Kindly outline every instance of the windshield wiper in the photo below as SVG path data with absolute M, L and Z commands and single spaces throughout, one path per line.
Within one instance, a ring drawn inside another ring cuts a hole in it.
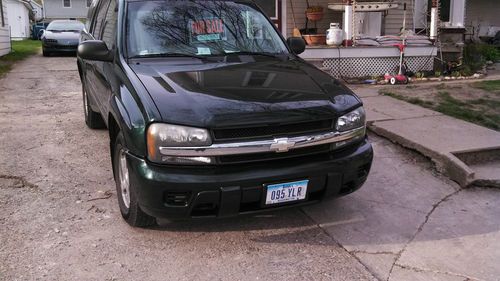
M 243 51 L 239 51 L 237 52 L 229 52 L 225 53 L 226 56 L 235 55 L 246 55 L 259 56 L 263 56 L 275 58 L 283 58 L 283 56 L 287 57 L 289 56 L 285 53 L 275 53 L 257 52 Z
M 175 53 L 160 53 L 156 54 L 148 54 L 132 56 L 131 58 L 146 58 L 165 57 L 180 57 L 195 58 L 203 60 L 207 58 L 206 56 L 197 55 L 193 54 Z

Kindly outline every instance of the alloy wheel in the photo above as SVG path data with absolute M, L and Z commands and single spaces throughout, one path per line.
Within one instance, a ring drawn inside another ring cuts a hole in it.
M 130 189 L 129 174 L 127 164 L 127 160 L 125 151 L 122 149 L 119 153 L 119 164 L 118 162 L 119 169 L 119 182 L 122 200 L 126 208 L 129 209 L 130 207 Z

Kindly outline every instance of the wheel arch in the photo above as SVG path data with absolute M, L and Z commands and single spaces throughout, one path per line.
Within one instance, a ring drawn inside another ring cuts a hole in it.
M 83 73 L 82 66 L 80 60 L 77 60 L 77 65 L 79 76 L 81 81 L 83 82 Z
M 109 144 L 111 159 L 115 159 L 114 158 L 114 148 L 117 137 L 121 130 L 120 127 L 113 114 L 109 113 L 108 116 L 108 130 L 110 142 L 110 146 Z M 115 165 L 112 165 L 113 175 L 116 176 Z M 113 164 L 113 160 L 112 161 Z

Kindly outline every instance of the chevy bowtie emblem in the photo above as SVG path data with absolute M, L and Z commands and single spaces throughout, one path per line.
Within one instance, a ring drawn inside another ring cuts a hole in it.
M 291 141 L 287 138 L 279 138 L 274 140 L 275 141 L 274 143 L 270 145 L 270 149 L 275 151 L 276 152 L 286 152 L 288 151 L 295 146 L 295 142 Z

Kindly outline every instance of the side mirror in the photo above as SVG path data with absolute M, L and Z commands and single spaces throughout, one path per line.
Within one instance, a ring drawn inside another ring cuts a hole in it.
M 37 35 L 39 39 L 40 37 L 41 39 L 42 34 L 43 35 L 45 31 L 45 29 L 40 29 Z
M 113 60 L 113 53 L 109 50 L 104 42 L 100 40 L 88 40 L 80 43 L 78 47 L 77 53 L 80 58 L 88 60 L 103 61 L 108 61 L 108 62 Z
M 290 37 L 287 39 L 287 43 L 290 48 L 294 54 L 300 54 L 304 52 L 306 45 L 304 39 L 301 37 Z

